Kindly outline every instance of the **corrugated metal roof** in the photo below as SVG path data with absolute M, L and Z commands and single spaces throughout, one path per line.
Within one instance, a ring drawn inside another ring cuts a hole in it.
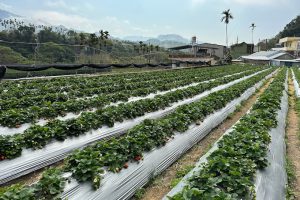
M 176 50 L 189 49 L 193 47 L 196 47 L 206 49 L 220 49 L 218 48 L 222 47 L 226 48 L 226 46 L 216 44 L 204 43 L 200 43 L 202 44 L 198 44 L 190 45 L 192 44 L 179 46 L 168 48 L 171 50 Z
M 277 58 L 283 55 L 288 54 L 288 53 L 280 51 L 259 51 L 261 52 L 257 52 L 253 54 L 246 56 L 242 56 L 243 59 L 256 60 L 261 60 L 266 61 Z

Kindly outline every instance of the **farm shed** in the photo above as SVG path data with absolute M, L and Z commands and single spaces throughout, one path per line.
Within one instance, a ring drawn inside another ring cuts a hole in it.
M 242 59 L 244 63 L 259 64 L 264 64 L 271 65 L 271 61 L 275 59 L 276 60 L 293 60 L 294 58 L 294 56 L 286 52 L 280 51 L 262 51 L 250 55 L 248 56 L 241 56 L 241 61 Z
M 192 44 L 180 46 L 169 48 L 169 50 L 173 51 L 173 54 L 177 52 L 175 51 L 189 52 L 194 57 L 200 57 L 215 56 L 221 59 L 225 57 L 227 50 L 226 46 L 215 44 L 207 43 L 203 43 L 201 44 Z M 180 56 L 182 56 L 181 54 Z
M 252 44 L 248 44 L 244 42 L 241 43 L 232 45 L 230 48 L 231 54 L 233 58 L 237 58 L 243 55 L 248 55 L 253 53 L 254 51 L 254 45 Z

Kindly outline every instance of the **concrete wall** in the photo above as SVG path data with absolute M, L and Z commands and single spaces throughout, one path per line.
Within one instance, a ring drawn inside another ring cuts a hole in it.
M 291 60 L 295 59 L 295 58 L 288 54 L 287 54 L 280 56 L 275 59 L 284 60 Z
M 205 48 L 217 48 L 215 49 L 208 49 L 207 52 L 209 54 L 214 55 L 222 59 L 223 58 L 225 57 L 226 53 L 226 47 L 220 45 L 206 43 L 199 45 L 200 49 L 202 45 L 204 49 Z
M 259 60 L 255 60 L 245 59 L 244 60 L 243 59 L 244 63 L 254 64 L 261 65 L 270 65 L 270 61 Z
M 272 60 L 271 63 L 272 66 L 286 66 L 290 67 L 295 66 L 300 67 L 300 62 L 285 61 L 276 60 Z
M 233 58 L 234 59 L 239 58 L 241 56 L 252 54 L 254 50 L 253 48 L 254 48 L 252 44 L 252 48 L 249 44 L 243 43 L 239 43 L 241 44 L 233 45 L 231 48 L 231 54 Z

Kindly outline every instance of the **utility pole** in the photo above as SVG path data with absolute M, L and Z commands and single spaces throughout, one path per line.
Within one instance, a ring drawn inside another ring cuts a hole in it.
M 254 46 L 254 39 L 253 34 L 254 36 L 254 30 L 256 27 L 254 23 L 252 23 L 250 27 L 252 30 L 252 43 Z

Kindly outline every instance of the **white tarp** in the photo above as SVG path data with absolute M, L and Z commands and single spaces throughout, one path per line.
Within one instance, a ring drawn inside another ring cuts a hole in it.
M 270 130 L 269 132 L 271 136 L 272 140 L 269 148 L 270 150 L 268 157 L 270 164 L 265 170 L 259 171 L 257 172 L 255 184 L 256 186 L 256 200 L 281 200 L 285 199 L 286 172 L 285 171 L 285 145 L 284 141 L 285 129 L 285 122 L 288 109 L 288 103 L 287 94 L 288 93 L 284 92 L 281 102 L 281 110 L 279 110 L 277 118 L 278 122 L 278 127 Z M 219 140 L 215 142 L 211 149 L 203 156 L 200 159 L 195 166 L 195 168 L 188 173 L 162 200 L 168 200 L 167 196 L 173 196 L 182 190 L 187 183 L 187 181 L 196 171 L 200 171 L 202 168 L 202 164 L 206 162 L 209 155 L 218 149 L 218 143 L 225 135 L 230 134 L 234 127 L 240 121 L 237 121 L 234 126 L 227 130 Z M 287 83 L 285 83 L 285 90 L 287 90 Z
M 152 150 L 151 152 L 145 153 L 144 158 L 140 163 L 130 163 L 128 169 L 124 169 L 119 173 L 113 173 L 109 172 L 105 174 L 100 187 L 97 191 L 93 190 L 90 183 L 85 183 L 79 184 L 76 180 L 72 179 L 70 183 L 67 184 L 62 199 L 77 200 L 83 199 L 87 200 L 106 199 L 112 200 L 129 199 L 135 192 L 135 191 L 145 185 L 152 177 L 161 173 L 174 162 L 178 159 L 187 151 L 206 136 L 214 128 L 227 118 L 230 113 L 232 113 L 241 102 L 247 99 L 262 85 L 263 81 L 261 81 L 246 91 L 238 98 L 229 103 L 226 107 L 207 117 L 200 126 L 194 125 L 196 124 L 190 126 L 189 130 L 184 133 L 179 133 L 175 135 L 175 137 L 164 146 L 160 148 Z
M 130 97 L 126 103 L 131 102 L 137 101 L 143 99 L 149 99 L 154 98 L 158 95 L 163 95 L 167 93 L 175 91 L 181 89 L 183 89 L 200 84 L 207 83 L 215 80 L 217 79 L 210 79 L 212 80 L 202 81 L 204 82 L 193 83 L 188 85 L 175 88 L 165 91 L 159 91 L 155 93 L 152 93 L 146 96 Z M 11 128 L 3 126 L 0 125 L 0 135 L 14 135 L 20 133 L 20 134 L 24 133 L 25 130 L 29 128 L 34 125 L 31 123 L 24 123 L 18 128 Z M 98 109 L 94 108 L 90 110 L 92 111 L 84 111 L 80 112 L 77 114 L 70 112 L 65 114 L 67 115 L 63 116 L 59 116 L 54 119 L 56 119 L 65 121 L 69 119 L 76 118 L 80 116 L 82 112 L 94 112 Z M 49 120 L 42 119 L 38 119 L 36 123 L 38 125 L 44 126 Z M 106 107 L 111 106 L 115 106 L 119 104 L 124 102 L 119 101 L 119 102 L 108 104 L 110 105 L 104 106 Z M 228 77 L 248 72 L 249 70 L 246 71 L 225 76 L 223 77 Z
M 286 81 L 285 86 L 285 90 L 281 102 L 281 108 L 277 116 L 278 126 L 275 128 L 270 130 L 271 142 L 269 145 L 269 151 L 267 157 L 269 164 L 266 168 L 257 172 L 255 182 L 256 200 L 284 200 L 286 196 L 286 190 L 287 178 L 285 166 L 286 154 L 285 135 L 286 119 L 288 111 L 288 98 L 287 91 L 288 86 Z
M 293 69 L 291 69 L 292 71 L 292 76 L 295 92 L 295 94 L 297 98 L 300 98 L 300 91 L 299 84 L 295 76 Z
M 10 160 L 5 160 L 0 162 L 0 185 L 14 179 L 32 172 L 57 162 L 63 159 L 70 153 L 76 149 L 84 147 L 97 141 L 111 137 L 115 137 L 124 134 L 129 129 L 137 125 L 146 119 L 153 119 L 162 117 L 174 111 L 178 106 L 191 103 L 199 100 L 211 93 L 222 90 L 265 71 L 265 70 L 256 73 L 231 82 L 214 88 L 210 90 L 204 92 L 198 95 L 180 102 L 174 103 L 171 107 L 151 113 L 149 113 L 141 117 L 131 120 L 127 120 L 120 123 L 115 123 L 115 126 L 111 128 L 107 127 L 103 127 L 97 130 L 92 130 L 85 134 L 78 137 L 68 138 L 64 141 L 55 141 L 47 145 L 43 148 L 38 150 L 24 149 L 21 156 L 17 158 Z M 275 72 L 271 73 L 274 74 Z

